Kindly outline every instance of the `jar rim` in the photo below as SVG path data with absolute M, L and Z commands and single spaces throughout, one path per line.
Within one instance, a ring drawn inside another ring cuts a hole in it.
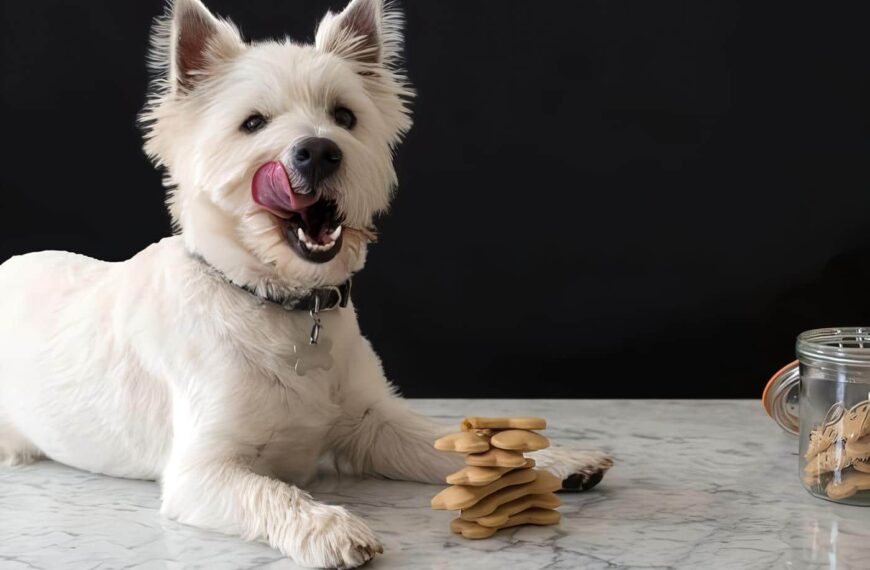
M 808 359 L 818 361 L 859 366 L 870 366 L 870 326 L 863 327 L 835 327 L 814 329 L 803 332 L 798 337 L 796 345 L 796 352 L 800 360 Z

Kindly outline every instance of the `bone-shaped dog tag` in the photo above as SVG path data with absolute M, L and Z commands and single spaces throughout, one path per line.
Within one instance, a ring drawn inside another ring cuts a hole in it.
M 317 344 L 301 343 L 294 344 L 294 369 L 297 374 L 301 376 L 306 375 L 309 371 L 317 369 L 329 370 L 333 364 L 333 359 L 331 355 L 332 342 L 327 338 L 321 338 Z

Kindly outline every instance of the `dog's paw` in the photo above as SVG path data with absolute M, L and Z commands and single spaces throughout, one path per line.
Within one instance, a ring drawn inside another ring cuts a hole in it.
M 43 458 L 42 453 L 19 436 L 13 434 L 0 431 L 0 467 L 13 467 L 27 465 L 36 462 Z
M 585 491 L 595 486 L 603 479 L 604 475 L 613 465 L 612 457 L 603 452 L 591 450 L 579 450 L 557 447 L 552 447 L 536 453 L 534 457 L 539 467 L 546 469 L 561 479 L 563 491 Z
M 293 538 L 293 546 L 288 553 L 296 563 L 307 567 L 347 569 L 361 566 L 373 558 L 377 554 L 383 553 L 383 547 L 381 543 L 363 520 L 339 506 L 319 505 L 315 511 L 298 515 L 306 518 L 305 524 L 299 526 Z

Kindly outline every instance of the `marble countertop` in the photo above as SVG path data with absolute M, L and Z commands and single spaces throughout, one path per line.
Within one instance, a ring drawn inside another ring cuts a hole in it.
M 841 570 L 870 568 L 870 508 L 835 505 L 809 496 L 798 482 L 796 440 L 780 431 L 756 401 L 524 400 L 414 400 L 414 408 L 445 420 L 458 420 L 461 415 L 542 415 L 550 420 L 549 437 L 560 444 L 609 450 L 617 464 L 598 487 L 588 493 L 563 495 L 563 522 L 557 527 L 525 527 L 501 532 L 489 540 L 469 541 L 449 533 L 450 512 L 429 510 L 429 500 L 439 487 L 410 483 L 326 477 L 309 488 L 317 498 L 346 505 L 365 518 L 384 541 L 386 552 L 366 568 L 379 569 L 434 568 L 439 570 L 472 568 L 551 569 L 657 568 L 725 569 L 822 568 Z M 0 569 L 135 569 L 182 568 L 234 569 L 243 568 L 291 569 L 297 567 L 265 545 L 195 529 L 163 519 L 158 513 L 159 493 L 156 483 L 117 479 L 88 474 L 49 461 L 21 468 L 0 470 Z

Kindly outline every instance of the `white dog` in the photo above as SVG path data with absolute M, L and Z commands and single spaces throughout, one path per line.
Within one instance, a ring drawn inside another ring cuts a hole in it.
M 234 25 L 216 18 L 197 0 L 176 0 L 156 26 L 152 63 L 158 76 L 143 117 L 148 155 L 167 172 L 168 204 L 177 232 L 122 263 L 107 263 L 65 252 L 40 252 L 9 259 L 0 269 L 0 463 L 9 466 L 46 457 L 87 471 L 162 482 L 162 513 L 184 523 L 263 540 L 303 566 L 354 568 L 383 550 L 367 524 L 341 507 L 318 503 L 298 487 L 314 475 L 319 458 L 330 453 L 341 468 L 360 474 L 435 483 L 460 466 L 461 459 L 434 450 L 432 443 L 444 430 L 411 411 L 385 379 L 377 356 L 360 333 L 352 305 L 348 304 L 350 276 L 363 266 L 374 218 L 387 208 L 396 179 L 391 153 L 411 124 L 407 102 L 412 94 L 398 66 L 401 14 L 383 7 L 382 0 L 353 0 L 341 14 L 327 14 L 317 30 L 315 46 L 284 42 L 244 43 Z M 602 453 L 557 450 L 542 453 L 541 462 L 576 488 L 594 485 L 611 463 Z

